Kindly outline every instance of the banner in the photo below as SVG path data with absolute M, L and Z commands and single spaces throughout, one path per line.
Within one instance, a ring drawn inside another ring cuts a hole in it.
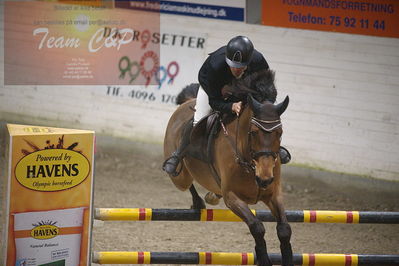
M 155 11 L 167 14 L 171 14 L 209 18 L 227 20 L 244 21 L 244 7 L 237 7 L 226 4 L 227 5 L 214 5 L 215 2 L 207 1 L 212 3 L 211 4 L 197 3 L 194 1 L 167 1 L 163 0 L 159 1 L 125 0 L 115 0 L 115 7 L 128 8 L 139 10 Z M 217 4 L 222 1 L 216 1 Z
M 4 232 L 2 242 L 4 256 L 1 260 L 1 265 L 25 265 L 29 266 L 50 265 L 59 266 L 63 265 L 76 266 L 90 265 L 90 250 L 93 184 L 94 132 L 90 131 L 44 127 L 8 124 L 7 161 L 7 178 L 5 182 L 6 192 L 3 199 L 3 228 Z
M 159 70 L 155 73 L 158 85 L 142 86 L 115 86 L 107 85 L 104 91 L 107 96 L 122 99 L 130 99 L 142 103 L 154 104 L 159 107 L 162 104 L 175 105 L 176 95 L 186 86 L 192 83 L 198 83 L 198 74 L 199 70 L 207 56 L 206 52 L 207 36 L 201 33 L 189 32 L 174 29 L 166 25 L 162 27 L 162 32 L 156 33 L 157 38 L 159 39 L 161 54 Z M 132 58 L 128 56 L 119 57 L 120 65 L 119 71 L 124 81 L 129 82 L 130 78 L 134 73 L 125 67 L 130 64 L 134 65 L 138 63 Z
M 262 5 L 262 24 L 272 26 L 317 30 L 338 32 L 388 37 L 399 37 L 399 1 L 395 0 L 263 0 Z
M 92 6 L 73 4 L 65 4 L 56 2 L 22 1 L 6 1 L 4 14 L 5 18 L 5 73 L 4 77 L 5 85 L 89 85 L 126 84 L 144 85 L 158 84 L 155 78 L 155 74 L 159 67 L 159 34 L 160 22 L 159 13 L 134 10 L 114 9 L 109 9 L 103 6 Z M 118 68 L 131 69 L 133 74 L 127 82 L 120 73 Z M 120 56 L 128 56 L 138 63 L 134 65 L 119 61 Z

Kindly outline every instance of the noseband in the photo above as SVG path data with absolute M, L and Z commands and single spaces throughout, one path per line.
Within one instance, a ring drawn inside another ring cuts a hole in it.
M 277 155 L 278 156 L 276 152 L 270 151 L 264 150 L 266 151 L 259 151 L 257 152 L 251 151 L 251 155 L 252 159 L 257 160 L 261 157 L 264 156 L 271 156 L 275 159 L 277 159 Z

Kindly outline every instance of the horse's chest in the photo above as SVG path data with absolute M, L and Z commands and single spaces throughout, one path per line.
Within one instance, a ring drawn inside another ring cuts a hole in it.
M 246 178 L 242 177 L 237 179 L 237 180 L 233 179 L 231 183 L 232 185 L 230 189 L 235 194 L 242 200 L 250 204 L 254 204 L 257 202 L 259 195 L 259 188 L 255 182 L 255 178 L 248 177 Z
M 262 189 L 258 187 L 255 181 L 254 181 L 252 182 L 241 183 L 241 186 L 235 188 L 234 193 L 242 200 L 249 204 L 255 204 L 259 201 L 268 202 L 272 197 L 274 193 L 275 184 L 273 184 L 269 185 L 266 189 Z

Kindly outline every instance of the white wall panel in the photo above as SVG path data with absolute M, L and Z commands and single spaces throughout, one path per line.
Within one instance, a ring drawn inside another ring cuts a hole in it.
M 177 54 L 189 65 L 175 85 L 162 88 L 161 92 L 175 95 L 184 84 L 197 81 L 197 72 L 207 53 L 211 52 L 223 45 L 233 36 L 241 34 L 250 37 L 258 50 L 264 54 L 271 68 L 275 70 L 279 102 L 288 94 L 290 97 L 290 105 L 283 117 L 284 129 L 283 144 L 291 150 L 294 164 L 307 165 L 334 171 L 399 181 L 399 39 L 280 28 L 246 24 L 237 22 L 166 15 L 161 16 L 161 32 L 180 33 L 206 38 L 204 50 L 197 51 L 171 46 L 161 48 L 167 53 L 162 60 L 169 62 Z M 167 122 L 175 107 L 171 104 L 145 102 L 125 96 L 133 89 L 143 89 L 130 86 L 120 86 L 118 98 L 107 95 L 107 86 L 3 86 L 0 90 L 0 119 L 5 121 L 38 123 L 46 125 L 93 129 L 98 132 L 141 140 L 161 143 Z M 0 44 L 3 50 L 4 44 L 2 29 Z M 2 71 L 0 77 L 3 84 L 4 76 Z M 1 70 L 5 67 L 1 64 Z

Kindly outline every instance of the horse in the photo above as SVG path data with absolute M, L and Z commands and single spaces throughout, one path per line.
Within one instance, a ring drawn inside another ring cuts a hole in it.
M 293 256 L 290 242 L 291 234 L 291 229 L 286 216 L 282 200 L 281 181 L 281 164 L 279 156 L 279 151 L 282 132 L 281 116 L 288 106 L 289 100 L 288 95 L 282 103 L 275 104 L 277 92 L 274 85 L 274 73 L 271 69 L 255 73 L 228 86 L 226 91 L 243 93 L 247 96 L 246 103 L 240 115 L 227 124 L 221 126 L 222 130 L 215 136 L 213 151 L 213 165 L 215 170 L 220 178 L 219 183 L 207 163 L 187 154 L 180 164 L 180 170 L 177 176 L 170 175 L 171 180 L 177 188 L 183 191 L 189 189 L 192 195 L 193 203 L 192 208 L 199 209 L 205 208 L 205 203 L 198 194 L 193 184 L 194 180 L 208 190 L 213 199 L 223 198 L 225 205 L 246 223 L 254 239 L 257 265 L 268 266 L 272 264 L 267 252 L 267 246 L 264 238 L 265 232 L 264 225 L 251 211 L 248 205 L 255 204 L 260 201 L 267 205 L 277 222 L 277 233 L 280 243 L 282 258 L 282 265 L 293 265 Z M 166 160 L 178 146 L 182 132 L 188 123 L 192 123 L 195 101 L 192 96 L 192 89 L 196 93 L 197 87 L 191 86 L 188 100 L 181 104 L 172 115 L 168 123 L 164 140 L 164 155 Z

